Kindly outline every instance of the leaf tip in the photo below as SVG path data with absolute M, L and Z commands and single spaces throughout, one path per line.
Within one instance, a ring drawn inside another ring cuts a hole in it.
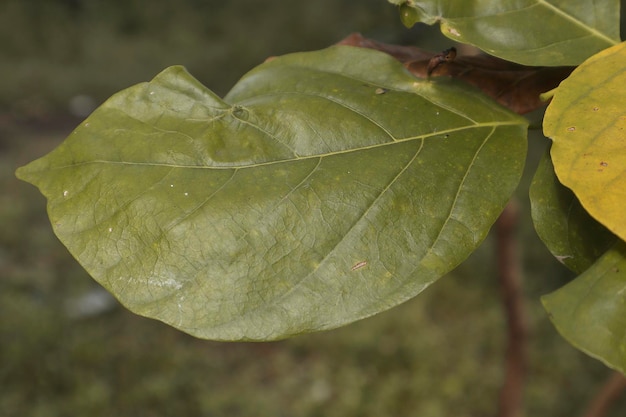
M 19 167 L 15 170 L 15 174 L 16 178 L 20 180 L 25 182 L 32 183 L 30 179 L 31 175 L 30 174 L 32 170 L 30 168 L 30 162 L 29 164 Z

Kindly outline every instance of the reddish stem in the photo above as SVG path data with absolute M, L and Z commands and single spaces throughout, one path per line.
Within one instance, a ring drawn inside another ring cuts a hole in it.
M 498 417 L 521 417 L 523 413 L 523 393 L 527 364 L 527 326 L 523 300 L 521 269 L 518 252 L 515 230 L 519 218 L 517 206 L 511 201 L 497 220 L 495 227 L 498 277 L 500 286 L 502 300 L 507 322 L 507 341 L 504 383 L 500 392 L 498 412 Z
M 626 390 L 626 377 L 622 374 L 618 372 L 613 372 L 606 382 L 600 389 L 592 401 L 583 417 L 601 417 L 605 415 L 614 401 Z

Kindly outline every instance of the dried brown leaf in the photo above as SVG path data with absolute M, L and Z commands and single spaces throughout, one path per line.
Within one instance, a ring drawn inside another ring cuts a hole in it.
M 358 33 L 354 33 L 342 40 L 338 44 L 369 48 L 384 52 L 399 60 L 413 75 L 419 78 L 429 78 L 429 71 L 431 76 L 456 78 L 478 88 L 502 105 L 519 114 L 524 114 L 546 105 L 540 98 L 540 94 L 557 87 L 559 83 L 569 75 L 574 67 L 536 67 L 524 66 L 487 55 L 457 56 L 452 60 L 448 59 L 442 60 L 433 67 L 433 58 L 445 56 L 445 54 L 428 51 L 412 46 L 401 46 L 379 42 L 364 37 Z

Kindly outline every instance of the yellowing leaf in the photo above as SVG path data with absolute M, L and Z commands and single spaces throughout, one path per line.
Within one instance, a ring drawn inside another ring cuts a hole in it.
M 596 55 L 577 68 L 558 88 L 546 112 L 544 123 L 544 134 L 553 140 L 551 154 L 556 173 L 561 183 L 571 188 L 585 209 L 597 220 L 622 239 L 626 239 L 626 43 L 622 43 Z

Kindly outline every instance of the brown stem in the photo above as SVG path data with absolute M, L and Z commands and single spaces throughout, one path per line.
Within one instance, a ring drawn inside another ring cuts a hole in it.
M 523 301 L 521 269 L 518 256 L 515 230 L 518 220 L 518 207 L 511 201 L 498 219 L 495 226 L 498 276 L 503 304 L 507 322 L 507 332 L 506 365 L 504 382 L 499 397 L 498 417 L 521 417 L 523 413 L 523 392 L 527 361 L 527 327 Z
M 601 417 L 605 415 L 614 401 L 626 390 L 626 377 L 622 374 L 618 372 L 614 372 L 596 394 L 584 415 L 584 417 Z

